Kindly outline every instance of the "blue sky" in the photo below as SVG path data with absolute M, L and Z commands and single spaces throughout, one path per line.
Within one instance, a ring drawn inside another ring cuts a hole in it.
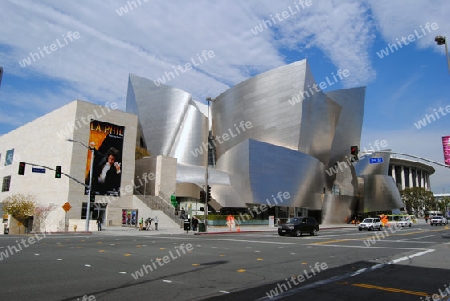
M 340 70 L 349 70 L 350 76 L 323 91 L 362 86 L 366 86 L 365 114 L 360 148 L 367 148 L 377 140 L 385 140 L 392 150 L 443 162 L 441 136 L 450 135 L 450 113 L 446 114 L 445 107 L 450 104 L 450 74 L 447 66 L 444 46 L 435 45 L 434 36 L 449 34 L 450 3 L 446 0 L 426 1 L 389 0 L 369 1 L 344 0 L 340 1 L 313 0 L 309 1 L 227 0 L 162 1 L 157 0 L 65 1 L 48 0 L 38 1 L 0 1 L 0 9 L 3 13 L 0 31 L 0 65 L 5 69 L 0 90 L 0 136 L 75 99 L 80 99 L 104 105 L 108 102 L 115 102 L 124 111 L 128 74 L 132 73 L 155 80 L 179 65 L 195 61 L 197 65 L 166 83 L 192 93 L 195 99 L 202 101 L 208 96 L 215 97 L 228 88 L 252 76 L 279 66 L 307 58 L 316 82 L 320 82 Z M 432 189 L 435 193 L 450 192 L 450 170 L 435 165 L 436 173 L 431 177 Z M 381 58 L 378 52 L 412 34 L 415 40 Z M 214 56 L 201 63 L 197 59 L 205 51 L 214 51 Z M 440 116 L 435 120 L 426 121 L 426 114 Z M 255 27 L 261 26 L 264 20 L 266 25 L 257 35 Z M 416 125 L 419 120 L 427 123 L 419 129 Z M 37 53 L 33 61 L 29 52 Z M 272 17 L 277 24 L 268 24 Z M 428 23 L 429 31 L 423 32 Z M 46 46 L 47 52 L 39 53 Z M 439 113 L 441 107 L 446 115 Z

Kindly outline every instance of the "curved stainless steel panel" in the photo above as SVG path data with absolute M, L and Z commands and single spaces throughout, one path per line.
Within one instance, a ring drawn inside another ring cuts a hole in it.
M 229 173 L 231 184 L 241 198 L 241 206 L 245 207 L 245 203 L 268 204 L 276 205 L 274 198 L 279 193 L 289 193 L 289 198 L 276 199 L 279 205 L 288 206 L 307 207 L 311 209 L 320 209 L 322 205 L 321 195 L 324 181 L 324 165 L 314 157 L 282 147 L 249 139 L 234 147 L 221 157 L 217 163 L 218 168 Z
M 218 158 L 231 148 L 248 139 L 252 139 L 292 149 L 298 150 L 302 112 L 302 104 L 291 105 L 288 100 L 303 90 L 306 85 L 311 84 L 314 80 L 310 74 L 306 60 L 305 60 L 268 71 L 238 84 L 218 96 L 212 104 L 213 132 L 214 136 L 220 136 L 231 131 L 238 135 L 218 145 L 216 152 Z M 251 122 L 252 128 L 244 130 L 238 126 L 244 122 Z
M 355 169 L 358 176 L 375 175 L 375 174 L 380 175 L 388 175 L 389 166 L 390 162 L 390 154 L 383 152 L 377 152 L 379 153 L 374 153 L 370 155 L 365 155 L 360 158 L 359 162 L 354 162 Z M 371 158 L 382 158 L 383 162 L 379 163 L 371 164 L 370 161 Z
M 204 151 L 195 156 L 191 151 L 195 153 L 195 148 L 202 149 L 202 142 L 206 141 L 207 129 L 207 122 L 206 118 L 198 109 L 198 108 L 191 98 L 191 94 L 179 89 L 164 85 L 156 85 L 153 81 L 130 74 L 127 96 L 127 111 L 137 113 L 142 127 L 145 140 L 148 149 L 152 155 L 160 155 L 176 157 L 180 162 L 196 165 L 204 165 L 207 159 L 207 153 Z
M 371 175 L 363 177 L 364 181 L 364 212 L 368 212 L 388 210 L 396 209 L 400 208 L 404 206 L 400 196 L 400 194 L 392 177 L 385 175 Z
M 330 160 L 328 166 L 329 167 L 333 166 L 336 162 L 341 162 L 346 160 L 345 156 L 350 155 L 350 147 L 353 145 L 360 145 L 360 139 L 361 135 L 364 111 L 365 87 L 339 90 L 324 93 L 330 98 L 342 107 L 336 128 L 332 146 L 330 150 Z
M 201 166 L 206 166 L 207 162 L 207 152 L 208 146 L 206 145 L 207 137 L 207 117 L 201 113 L 195 102 L 190 101 L 187 110 L 176 137 L 175 138 L 171 149 L 170 156 L 178 159 L 178 162 Z

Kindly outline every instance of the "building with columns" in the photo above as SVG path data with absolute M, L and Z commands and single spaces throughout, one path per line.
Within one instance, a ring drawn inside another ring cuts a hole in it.
M 393 178 L 397 186 L 400 191 L 406 188 L 415 187 L 419 187 L 424 188 L 427 190 L 431 190 L 430 177 L 435 171 L 433 167 L 427 164 L 421 162 L 410 160 L 411 159 L 400 158 L 392 156 L 390 160 L 389 169 L 388 175 Z

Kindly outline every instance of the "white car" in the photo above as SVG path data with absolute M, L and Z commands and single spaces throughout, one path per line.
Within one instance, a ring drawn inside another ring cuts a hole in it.
M 383 226 L 381 222 L 380 218 L 365 218 L 359 225 L 359 231 L 366 230 L 370 231 L 375 230 L 381 230 Z
M 410 218 L 408 217 L 401 217 L 399 221 L 398 220 L 397 225 L 403 227 L 408 227 L 406 226 L 410 227 L 412 226 L 412 222 Z
M 431 226 L 436 225 L 444 225 L 448 224 L 448 220 L 445 217 L 441 216 L 433 216 L 430 221 L 430 224 Z

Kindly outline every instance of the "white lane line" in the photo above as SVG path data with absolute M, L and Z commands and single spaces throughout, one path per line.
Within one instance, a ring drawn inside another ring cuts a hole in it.
M 404 250 L 427 250 L 427 248 L 405 248 L 387 247 L 373 246 L 373 245 L 368 247 L 366 246 L 358 246 L 344 245 L 326 244 L 308 244 L 308 246 L 323 246 L 328 247 L 326 246 L 333 247 L 352 248 L 372 249 L 371 248 L 385 249 Z
M 425 236 L 414 238 L 411 239 L 420 239 L 429 237 L 433 237 L 437 235 L 428 235 L 426 236 Z
M 406 260 L 410 260 L 411 258 L 421 256 L 431 252 L 435 252 L 435 249 L 426 249 L 426 250 L 407 256 L 406 256 L 384 263 L 377 264 L 370 267 L 361 269 L 355 272 L 350 272 L 339 276 L 335 276 L 327 279 L 318 281 L 310 284 L 281 293 L 275 296 L 270 296 L 272 297 L 267 296 L 256 299 L 256 301 L 271 300 L 279 300 L 298 293 L 302 291 L 318 287 L 327 284 L 331 283 L 359 275 L 363 273 L 370 272 L 388 265 L 394 264 Z
M 216 239 L 214 240 L 225 241 L 231 241 L 240 242 L 244 242 L 249 243 L 247 242 L 258 243 L 272 244 L 283 245 L 291 245 L 296 243 L 277 242 L 269 241 L 255 241 L 247 240 L 229 239 Z

